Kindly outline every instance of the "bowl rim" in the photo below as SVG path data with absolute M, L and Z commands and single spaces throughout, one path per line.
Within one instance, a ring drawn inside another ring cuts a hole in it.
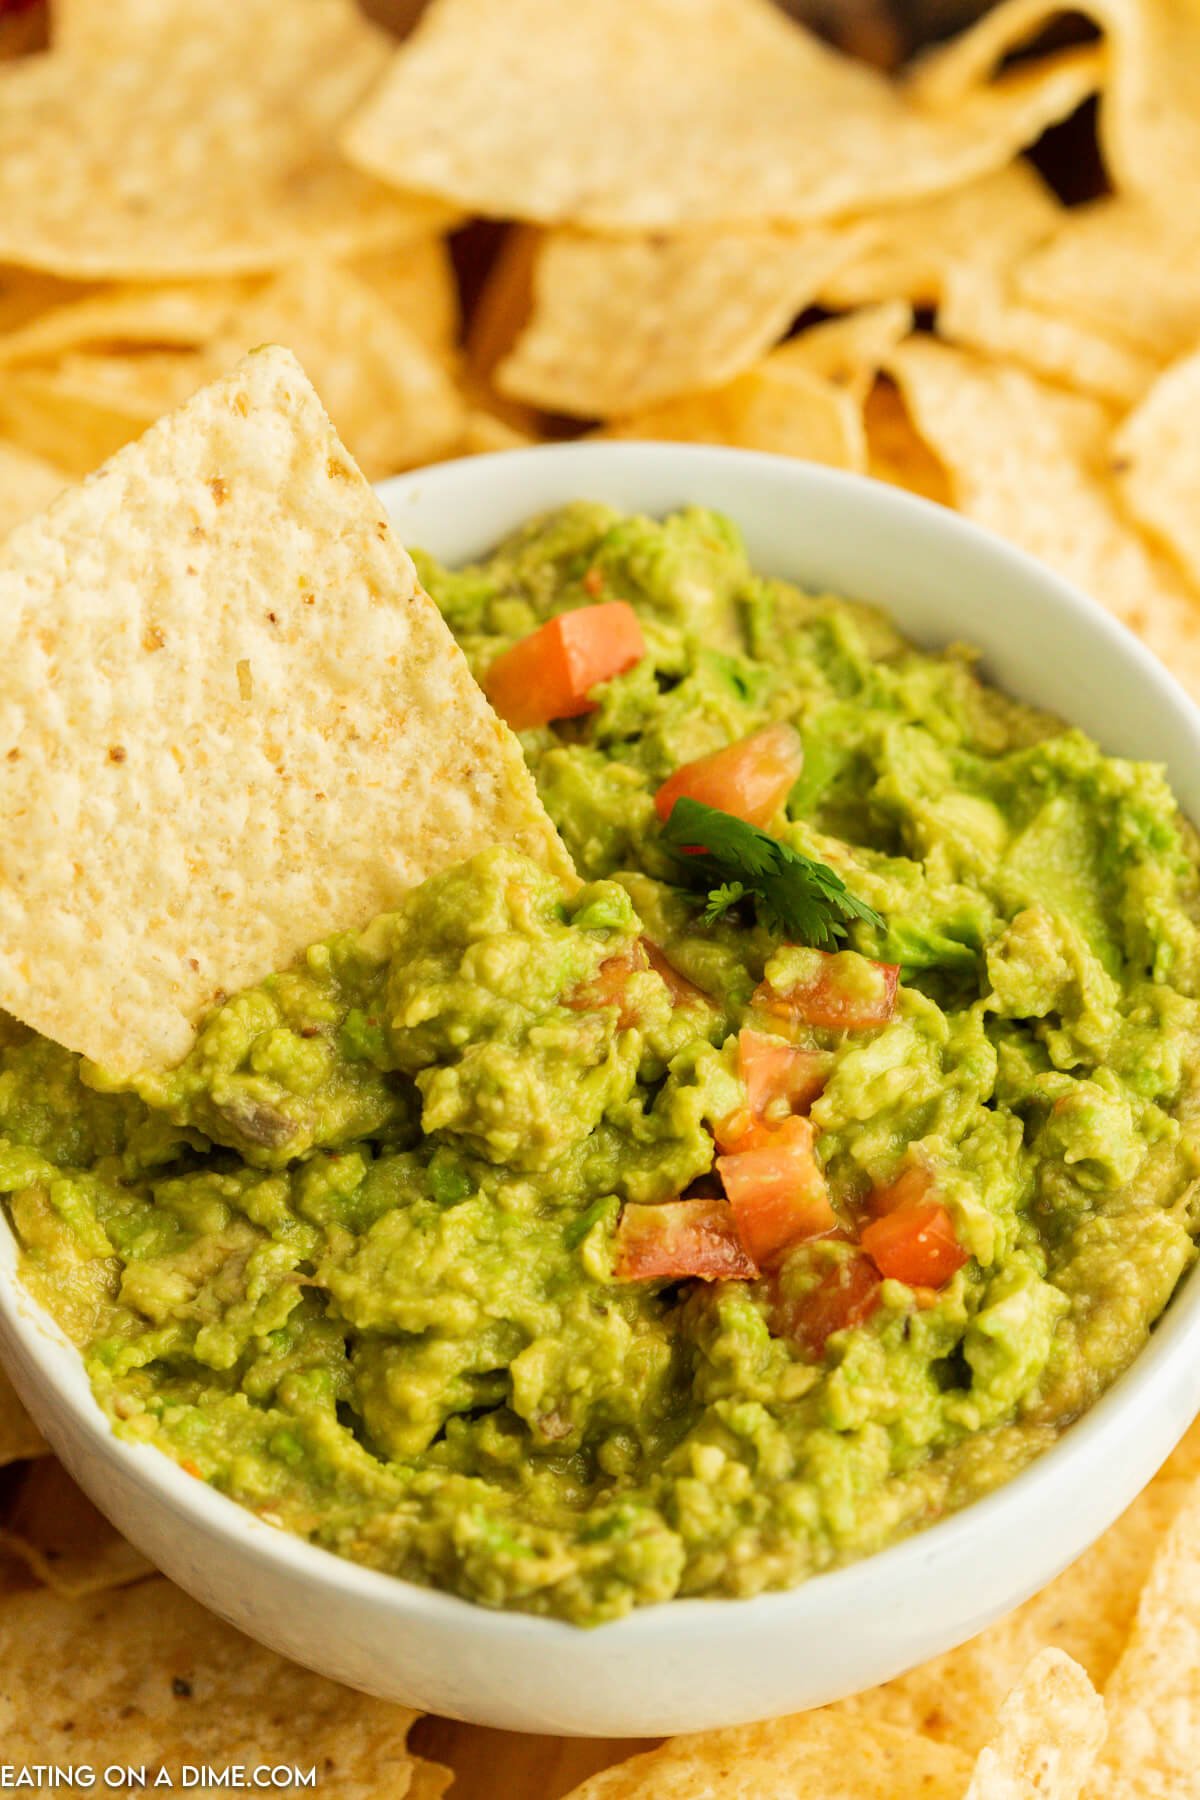
M 490 1634 L 504 1647 L 552 1637 L 562 1646 L 602 1637 L 606 1643 L 664 1644 L 680 1630 L 752 1630 L 757 1622 L 789 1615 L 800 1625 L 807 1611 L 854 1613 L 880 1579 L 949 1555 L 1003 1514 L 1023 1514 L 1033 1530 L 1060 1486 L 1090 1468 L 1104 1448 L 1119 1463 L 1125 1442 L 1124 1417 L 1173 1365 L 1200 1364 L 1200 1268 L 1186 1271 L 1150 1337 L 1128 1368 L 1058 1440 L 996 1489 L 895 1543 L 808 1578 L 793 1587 L 741 1597 L 679 1597 L 637 1608 L 590 1631 L 558 1619 L 488 1606 L 351 1561 L 264 1520 L 239 1503 L 191 1476 L 164 1451 L 117 1437 L 91 1392 L 79 1352 L 19 1278 L 15 1235 L 5 1215 L 0 1220 L 0 1320 L 69 1413 L 72 1426 L 94 1458 L 120 1463 L 137 1486 L 211 1537 L 239 1539 L 243 1549 L 306 1584 L 394 1613 L 397 1623 L 440 1622 Z M 1084 634 L 1099 635 L 1141 674 L 1183 728 L 1200 759 L 1200 711 L 1170 673 L 1127 628 L 1068 582 L 1007 541 L 934 502 L 860 475 L 775 455 L 720 447 L 617 441 L 542 445 L 447 461 L 375 484 L 386 508 L 430 484 L 451 487 L 486 481 L 496 465 L 558 463 L 660 465 L 665 453 L 682 469 L 728 465 L 782 472 L 819 498 L 822 491 L 856 494 L 864 506 L 923 523 L 926 530 L 961 544 L 1040 596 Z M 18 1391 L 28 1386 L 17 1370 Z

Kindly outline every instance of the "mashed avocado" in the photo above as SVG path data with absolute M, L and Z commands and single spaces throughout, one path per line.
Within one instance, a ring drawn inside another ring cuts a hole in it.
M 1196 849 L 1159 769 L 1106 757 L 1087 738 L 983 685 L 966 652 L 918 653 L 876 612 L 755 575 L 729 522 L 694 509 L 655 523 L 583 503 L 525 527 L 479 567 L 422 575 L 482 679 L 500 654 L 564 611 L 619 599 L 637 610 L 646 654 L 594 692 L 594 711 L 522 734 L 539 788 L 584 880 L 570 895 L 512 850 L 497 847 L 423 884 L 390 915 L 311 949 L 299 964 L 219 1007 L 179 1069 L 125 1085 L 13 1024 L 0 1047 L 0 1177 L 32 1286 L 82 1347 L 96 1395 L 121 1436 L 152 1443 L 262 1517 L 357 1561 L 484 1602 L 592 1624 L 679 1594 L 751 1595 L 869 1552 L 996 1487 L 1054 1440 L 1135 1356 L 1193 1256 L 1200 975 Z M 779 720 L 799 729 L 804 765 L 772 835 L 833 868 L 884 922 L 854 921 L 835 965 L 778 939 L 744 900 L 708 926 L 663 839 L 653 797 L 674 771 Z M 747 1106 L 744 1033 L 805 1074 L 790 1100 L 831 1222 L 728 1280 L 640 1274 L 621 1258 L 624 1222 L 727 1219 L 714 1141 Z M 876 1249 L 915 1196 L 954 1254 L 918 1280 Z M 789 1000 L 836 978 L 841 1013 Z

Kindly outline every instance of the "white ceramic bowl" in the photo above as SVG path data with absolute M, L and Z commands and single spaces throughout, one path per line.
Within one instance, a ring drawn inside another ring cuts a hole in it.
M 718 1726 L 809 1707 L 879 1682 L 966 1639 L 1049 1580 L 1105 1529 L 1155 1471 L 1200 1408 L 1200 1280 L 1189 1277 L 1136 1365 L 1050 1453 L 991 1496 L 892 1549 L 785 1593 L 747 1600 L 675 1601 L 592 1631 L 484 1609 L 356 1566 L 272 1528 L 188 1476 L 155 1449 L 121 1444 L 94 1405 L 78 1357 L 18 1284 L 11 1234 L 0 1231 L 0 1352 L 22 1398 L 71 1473 L 113 1522 L 168 1575 L 222 1617 L 295 1660 L 375 1694 L 490 1725 L 560 1734 L 649 1735 Z M 983 648 L 987 672 L 1006 688 L 1083 726 L 1111 751 L 1165 762 L 1182 806 L 1200 820 L 1200 714 L 1155 661 L 1102 611 L 1032 561 L 945 511 L 874 483 L 767 455 L 662 445 L 590 444 L 542 448 L 443 465 L 388 483 L 381 490 L 402 539 L 452 562 L 484 553 L 508 529 L 537 512 L 583 496 L 657 514 L 691 501 L 726 511 L 740 524 L 756 568 L 885 606 L 911 636 L 931 646 L 963 638 Z

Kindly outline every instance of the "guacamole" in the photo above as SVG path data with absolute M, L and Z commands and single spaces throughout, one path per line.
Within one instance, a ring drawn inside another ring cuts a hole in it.
M 312 948 L 298 964 L 220 1005 L 177 1070 L 122 1083 L 12 1023 L 0 1049 L 0 1185 L 23 1248 L 25 1278 L 81 1347 L 97 1398 L 121 1437 L 153 1445 L 263 1518 L 356 1561 L 478 1601 L 592 1625 L 675 1595 L 754 1595 L 875 1550 L 993 1489 L 1052 1443 L 1135 1357 L 1194 1255 L 1200 1043 L 1200 895 L 1195 842 L 1158 768 L 1106 757 L 1089 739 L 986 685 L 965 649 L 918 652 L 878 612 L 756 575 L 731 522 L 695 509 L 656 522 L 581 503 L 526 526 L 477 567 L 421 573 L 485 687 L 504 656 L 553 621 L 618 602 L 635 613 L 640 645 L 568 715 L 522 732 L 527 760 L 582 879 L 570 892 L 503 845 L 432 878 L 385 917 Z M 711 906 L 663 827 L 662 784 L 717 752 L 785 725 L 797 759 L 765 829 L 785 849 L 836 874 L 862 906 L 825 948 L 790 940 L 752 883 L 726 883 Z

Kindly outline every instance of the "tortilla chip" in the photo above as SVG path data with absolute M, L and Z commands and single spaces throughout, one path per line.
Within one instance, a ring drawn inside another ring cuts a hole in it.
M 1053 388 L 1018 370 L 993 364 L 929 340 L 914 337 L 899 347 L 888 361 L 918 430 L 949 471 L 958 509 L 1041 559 L 1133 629 L 1193 695 L 1200 697 L 1200 598 L 1126 520 L 1117 503 L 1107 464 L 1112 418 L 1101 402 Z
M 145 284 L 118 283 L 44 309 L 17 328 L 0 335 L 0 368 L 51 361 L 65 352 L 139 346 L 195 348 L 218 331 L 232 308 L 249 297 L 257 285 L 249 278 L 205 282 Z
M 119 1587 L 153 1574 L 152 1566 L 100 1514 L 53 1456 L 29 1466 L 0 1530 L 0 1547 L 20 1557 L 39 1580 L 65 1596 L 75 1597 Z
M 857 1723 L 824 1710 L 757 1724 L 676 1738 L 660 1748 L 592 1776 L 568 1796 L 568 1800 L 700 1800 L 795 1800 L 795 1796 L 819 1796 L 821 1800 L 899 1800 L 899 1796 L 920 1795 L 922 1800 L 961 1800 L 971 1771 L 969 1761 L 950 1747 L 881 1725 L 865 1733 Z
M 155 0 L 125 33 L 106 7 L 103 32 L 88 32 L 49 53 L 0 67 L 0 259 L 74 278 L 134 279 L 266 270 L 320 251 L 353 254 L 441 228 L 446 209 L 398 195 L 346 165 L 332 146 L 335 130 L 387 62 L 389 39 L 368 23 L 352 0 L 305 0 L 302 6 L 281 8 L 272 0 L 245 0 L 215 9 L 203 0 Z
M 1183 1437 L 1163 1466 L 1159 1479 L 1200 1477 L 1200 1420 L 1198 1420 Z
M 1049 123 L 1068 114 L 1100 80 L 1101 60 L 1090 48 L 1044 59 L 963 95 L 954 109 L 925 110 L 907 100 L 886 78 L 824 46 L 765 0 L 646 0 L 633 9 L 618 0 L 435 0 L 410 38 L 397 50 L 386 78 L 353 119 L 342 140 L 351 159 L 372 174 L 483 214 L 614 231 L 811 222 L 919 197 L 1002 166 Z
M 0 265 L 0 335 L 20 328 L 46 310 L 83 297 L 96 289 L 90 284 L 66 282 L 40 272 Z
M 1108 1741 L 1086 1792 L 1090 1800 L 1181 1800 L 1195 1793 L 1200 1757 L 1200 1483 L 1194 1483 L 1161 1544 L 1140 1599 L 1130 1639 L 1106 1689 L 1109 1723 Z
M 953 500 L 949 476 L 944 465 L 917 432 L 899 390 L 888 377 L 876 381 L 865 401 L 864 413 L 869 473 L 877 479 L 891 483 L 942 505 L 952 506 Z
M 48 1453 L 47 1446 L 17 1396 L 7 1375 L 0 1369 L 0 1467 L 21 1459 L 44 1456 Z
M 903 300 L 894 300 L 819 322 L 787 341 L 773 356 L 772 365 L 778 368 L 801 367 L 851 394 L 860 404 L 864 402 L 881 366 L 892 349 L 907 336 L 913 323 L 911 307 Z
M 452 1769 L 428 1762 L 422 1761 L 415 1766 L 405 1800 L 439 1800 L 456 1781 L 456 1772 Z
M 204 381 L 207 367 L 193 351 L 159 351 L 131 357 L 84 352 L 67 353 L 55 366 L 0 371 L 0 430 L 29 453 L 61 467 L 71 479 L 81 479 L 140 434 L 162 413 L 184 402 Z
M 1061 227 L 1047 243 L 1016 266 L 1014 280 L 1018 293 L 1046 311 L 1078 319 L 1162 361 L 1189 350 L 1200 336 L 1200 225 L 1190 208 L 1164 218 L 1147 206 L 1126 200 L 1106 199 L 1065 214 Z
M 614 423 L 599 435 L 611 438 L 713 443 L 772 452 L 848 469 L 863 470 L 867 464 L 860 407 L 852 395 L 792 361 L 772 357 L 722 388 L 680 399 Z
M 354 260 L 349 266 L 351 273 L 373 290 L 397 315 L 426 348 L 448 358 L 457 346 L 461 323 L 458 285 L 447 240 L 440 236 L 419 239 L 393 250 L 380 251 Z
M 330 1682 L 264 1649 L 207 1613 L 169 1583 L 155 1579 L 75 1602 L 46 1590 L 8 1597 L 0 1606 L 0 1725 L 7 1755 L 17 1765 L 36 1761 L 54 1766 L 146 1765 L 149 1786 L 161 1767 L 179 1780 L 183 1763 L 220 1772 L 244 1764 L 314 1766 L 323 1800 L 400 1800 L 411 1791 L 416 1758 L 406 1750 L 406 1738 L 417 1714 Z
M 797 314 L 812 303 L 825 278 L 855 247 L 854 233 L 817 228 L 793 233 L 764 230 L 706 235 L 605 238 L 566 230 L 542 236 L 532 271 L 533 313 L 527 325 L 495 371 L 500 391 L 557 412 L 600 418 L 633 413 L 694 390 L 718 387 L 751 366 L 787 332 Z
M 464 428 L 465 406 L 443 356 L 433 353 L 376 290 L 338 266 L 309 261 L 281 274 L 251 300 L 231 313 L 222 331 L 207 344 L 204 379 L 213 378 L 239 356 L 266 342 L 282 343 L 297 353 L 344 441 L 371 480 L 448 453 Z
M 964 263 L 948 271 L 937 316 L 937 334 L 948 340 L 1015 363 L 1078 392 L 1087 393 L 1122 406 L 1133 404 L 1147 391 L 1159 370 L 1159 361 L 1070 316 L 1051 313 L 1013 295 L 1004 279 L 992 271 Z
M 430 351 L 379 294 L 343 267 L 314 261 L 284 272 L 247 297 L 232 284 L 225 284 L 226 305 L 196 301 L 190 316 L 199 334 L 186 347 L 121 354 L 71 350 L 50 368 L 24 368 L 0 373 L 0 425 L 24 444 L 82 476 L 259 344 L 280 341 L 299 355 L 347 446 L 372 480 L 448 452 L 462 431 L 466 408 L 443 357 Z M 71 310 L 95 316 L 102 303 L 97 299 Z M 187 302 L 177 314 L 181 346 Z M 44 336 L 49 318 L 39 322 Z
M 1112 441 L 1112 467 L 1124 500 L 1135 517 L 1178 558 L 1188 576 L 1200 589 L 1200 351 L 1171 366 L 1140 405 L 1123 423 Z
M 1105 1736 L 1105 1706 L 1080 1666 L 1058 1650 L 1046 1650 L 1032 1660 L 1020 1682 L 1001 1705 L 993 1740 L 981 1750 L 964 1800 L 1077 1800 Z
M 940 299 L 947 270 L 965 261 L 977 267 L 1006 268 L 1046 239 L 1066 214 L 1028 164 L 1019 161 L 993 174 L 936 196 L 882 213 L 856 226 L 857 249 L 823 283 L 820 299 L 833 307 L 854 307 L 900 298 L 916 305 L 933 305 Z
M 49 463 L 16 446 L 0 440 L 0 537 L 21 520 L 44 508 L 61 491 L 68 477 Z
M 122 1074 L 171 1064 L 188 1052 L 196 1022 L 218 997 L 260 979 L 329 931 L 363 924 L 416 881 L 486 845 L 509 839 L 565 877 L 570 863 L 532 788 L 517 742 L 492 714 L 367 485 L 348 459 L 294 357 L 275 348 L 256 353 L 39 517 L 18 527 L 0 549 L 0 628 L 9 671 L 0 716 L 7 817 L 26 821 L 0 873 L 0 1005 L 40 1031 Z
M 489 381 L 498 362 L 509 351 L 528 318 L 532 307 L 533 274 L 542 234 L 530 227 L 512 226 L 506 229 L 487 269 L 486 278 L 471 313 L 467 343 L 467 363 L 476 380 Z
M 1089 17 L 1106 35 L 1107 65 L 1099 112 L 1099 136 L 1114 188 L 1142 195 L 1166 214 L 1177 209 L 1176 196 L 1193 193 L 1200 182 L 1200 10 L 1176 0 L 1083 0 L 1069 9 Z M 914 93 L 925 101 L 955 105 L 996 69 L 1004 57 L 1024 47 L 1066 10 L 1059 0 L 1003 0 L 952 45 L 924 60 L 912 83 Z
M 1162 1536 L 1190 1491 L 1190 1482 L 1161 1475 L 1138 1497 L 1110 1530 L 1054 1581 L 1012 1613 L 965 1644 L 876 1689 L 840 1702 L 834 1710 L 849 1714 L 873 1732 L 877 1723 L 923 1733 L 975 1756 L 989 1740 L 1000 1706 L 1033 1657 L 1052 1645 L 1081 1665 L 1096 1688 L 1103 1690 L 1124 1649 L 1143 1586 Z

